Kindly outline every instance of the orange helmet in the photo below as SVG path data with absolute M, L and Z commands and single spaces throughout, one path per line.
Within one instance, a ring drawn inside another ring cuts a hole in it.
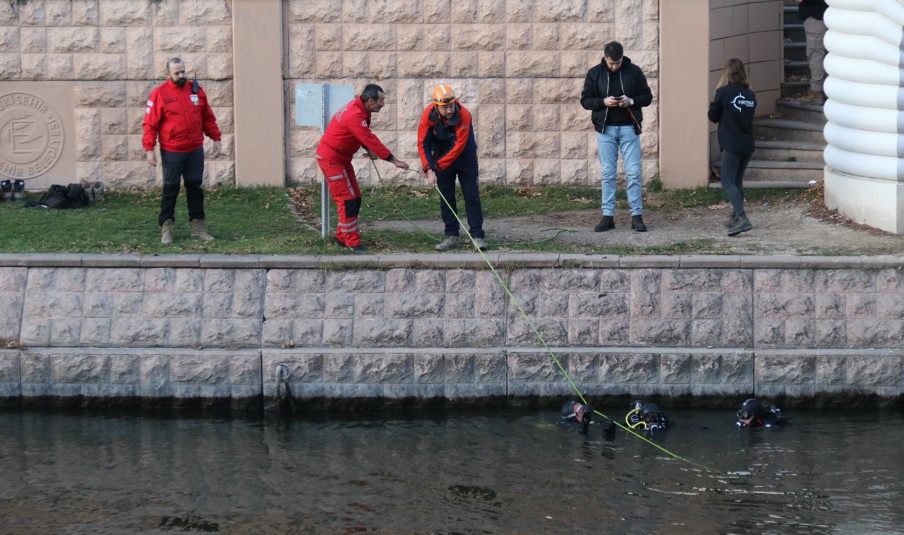
M 434 88 L 433 95 L 433 102 L 438 105 L 443 106 L 451 104 L 455 99 L 455 95 L 453 90 L 450 85 L 444 85 L 439 85 Z

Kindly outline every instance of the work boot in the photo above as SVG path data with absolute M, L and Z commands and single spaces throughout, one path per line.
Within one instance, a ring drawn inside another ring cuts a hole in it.
M 487 243 L 484 238 L 474 238 L 474 242 L 477 249 L 481 251 L 485 251 L 489 248 L 488 247 Z
M 438 251 L 445 251 L 453 249 L 458 248 L 460 244 L 460 237 L 456 235 L 452 236 L 446 236 L 445 240 L 434 247 Z
M 735 236 L 744 232 L 748 231 L 752 229 L 752 225 L 745 214 L 738 217 L 736 224 L 732 227 L 728 229 L 728 236 Z
M 358 245 L 354 246 L 348 246 L 348 248 L 356 254 L 366 254 L 367 252 L 367 248 L 363 245 Z
M 606 216 L 604 215 L 598 224 L 595 226 L 594 231 L 597 232 L 604 232 L 615 228 L 613 216 Z
M 730 228 L 734 226 L 737 222 L 738 215 L 737 217 L 737 215 L 733 210 L 730 215 L 726 221 L 725 220 L 724 225 L 726 228 Z
M 173 240 L 174 220 L 167 220 L 162 224 L 161 243 L 164 244 L 172 244 Z
M 191 227 L 191 236 L 194 238 L 199 239 L 203 241 L 212 241 L 216 239 L 207 232 L 204 220 L 198 219 L 194 219 L 190 221 Z
M 0 184 L 0 190 L 2 190 L 2 201 L 12 201 L 13 197 L 12 190 L 12 182 L 9 180 L 3 180 Z
M 643 220 L 641 214 L 632 216 L 631 228 L 637 232 L 646 232 L 647 228 Z

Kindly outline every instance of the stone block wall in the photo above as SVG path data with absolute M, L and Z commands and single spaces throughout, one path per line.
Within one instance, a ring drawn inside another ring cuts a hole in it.
M 149 186 L 161 181 L 159 165 L 156 171 L 147 164 L 141 140 L 144 112 L 149 91 L 165 80 L 165 60 L 177 55 L 185 61 L 189 76 L 198 79 L 207 93 L 223 134 L 224 155 L 207 160 L 204 179 L 211 184 L 235 182 L 232 152 L 233 126 L 231 0 L 190 0 L 168 1 L 139 0 L 30 0 L 0 2 L 0 82 L 66 83 L 73 86 L 75 131 L 69 143 L 76 143 L 76 181 L 99 181 L 118 186 Z
M 7 402 L 125 400 L 135 403 L 227 402 L 239 406 L 258 406 L 286 387 L 297 401 L 395 400 L 481 402 L 486 400 L 568 396 L 574 393 L 562 370 L 589 396 L 741 397 L 748 394 L 805 399 L 823 396 L 859 396 L 893 400 L 904 392 L 904 266 L 899 258 L 600 257 L 581 255 L 489 255 L 515 302 L 478 255 L 463 254 L 432 257 L 397 255 L 365 259 L 344 257 L 0 255 L 0 397 Z
M 416 132 L 419 119 L 436 83 L 451 83 L 462 103 L 473 113 L 483 181 L 507 185 L 562 184 L 595 185 L 600 176 L 596 139 L 588 112 L 579 105 L 586 71 L 601 61 L 603 45 L 610 40 L 622 41 L 628 57 L 645 71 L 654 96 L 653 105 L 644 110 L 643 170 L 646 181 L 658 173 L 659 0 L 581 0 L 549 3 L 530 0 L 388 0 L 378 1 L 288 0 L 286 22 L 288 37 L 286 88 L 288 107 L 294 114 L 294 84 L 299 82 L 353 85 L 358 93 L 369 82 L 379 83 L 387 92 L 388 105 L 374 117 L 372 127 L 394 153 L 411 164 L 418 161 Z M 319 129 L 297 127 L 293 116 L 288 123 L 288 176 L 301 181 L 320 180 L 312 155 L 320 134 Z M 420 182 L 414 175 L 388 166 L 380 172 L 387 181 Z M 374 184 L 378 180 L 366 159 L 357 168 L 361 181 Z

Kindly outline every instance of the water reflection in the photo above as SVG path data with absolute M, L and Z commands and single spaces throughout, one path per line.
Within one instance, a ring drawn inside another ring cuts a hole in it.
M 898 503 L 904 486 L 898 454 L 904 433 L 901 414 L 894 412 L 797 412 L 785 428 L 738 430 L 729 411 L 668 411 L 677 425 L 655 440 L 674 452 L 714 469 L 713 473 L 677 460 L 619 430 L 615 441 L 605 441 L 598 427 L 585 436 L 556 426 L 557 411 L 312 415 L 290 418 L 163 413 L 0 412 L 0 534 L 193 532 L 270 534 L 367 532 L 388 533 L 774 533 L 778 534 L 899 533 L 903 515 Z

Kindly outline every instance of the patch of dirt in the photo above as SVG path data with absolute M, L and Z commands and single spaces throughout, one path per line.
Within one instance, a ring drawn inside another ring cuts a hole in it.
M 616 249 L 623 254 L 749 254 L 772 255 L 900 255 L 904 249 L 904 235 L 896 235 L 856 223 L 832 210 L 825 208 L 821 186 L 810 188 L 799 200 L 772 202 L 765 200 L 745 207 L 748 217 L 754 226 L 752 230 L 735 237 L 727 236 L 724 224 L 731 210 L 729 203 L 671 211 L 656 210 L 655 198 L 645 204 L 644 220 L 650 230 L 645 233 L 631 231 L 629 210 L 617 210 L 615 230 L 597 233 L 592 230 L 602 215 L 598 207 L 572 211 L 497 218 L 485 213 L 484 229 L 489 243 L 493 249 L 530 251 L 530 242 L 548 241 L 562 244 L 573 250 L 589 253 Z M 369 229 L 412 230 L 412 222 L 424 231 L 441 236 L 443 228 L 438 212 L 435 220 L 415 221 L 372 221 L 365 212 L 360 220 L 364 234 Z

